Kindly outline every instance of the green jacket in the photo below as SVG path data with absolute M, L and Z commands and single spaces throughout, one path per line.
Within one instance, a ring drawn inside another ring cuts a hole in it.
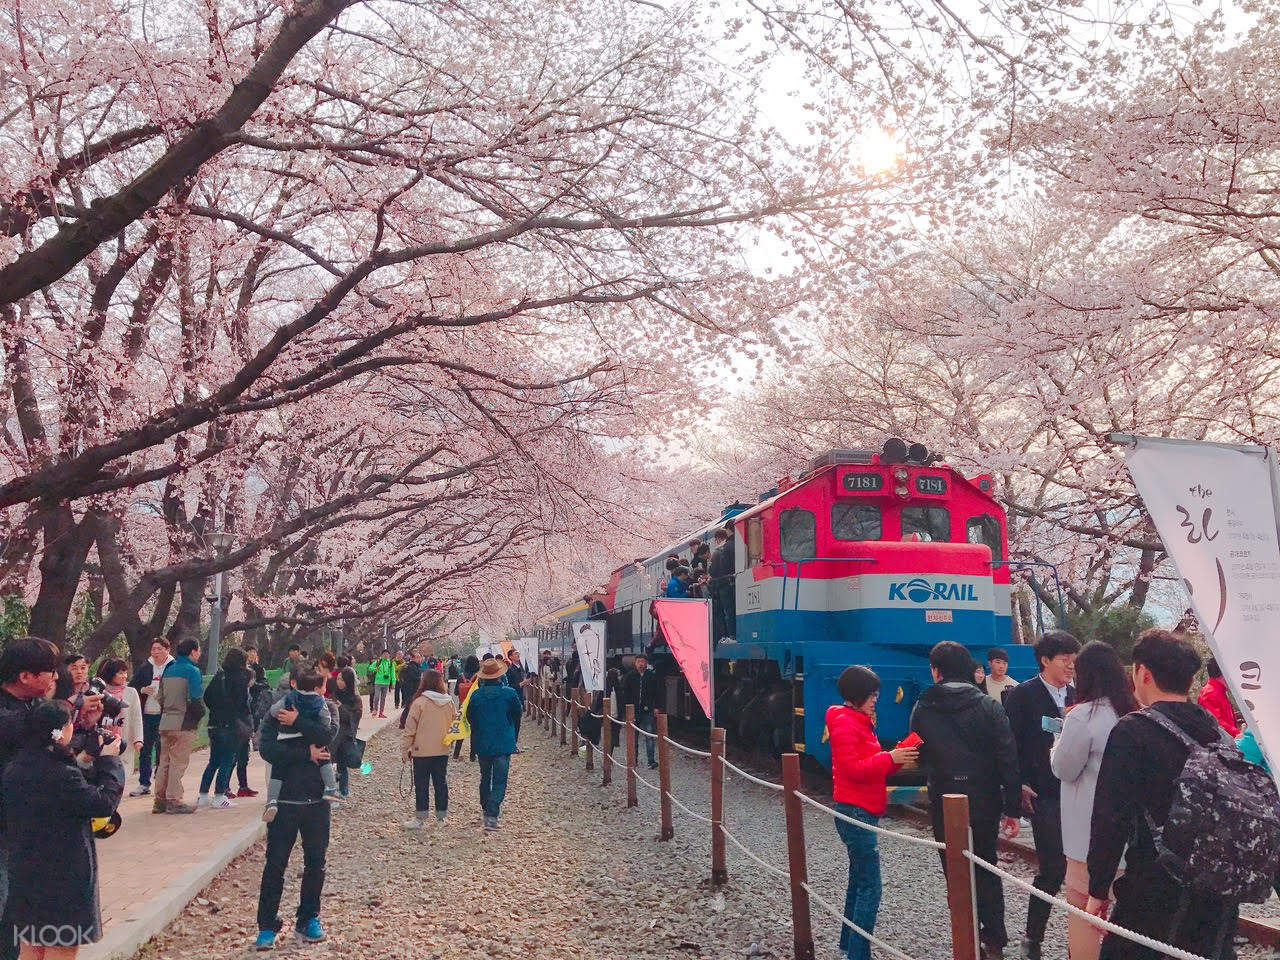
M 373 683 L 378 684 L 393 685 L 396 679 L 395 662 L 389 657 L 382 657 L 372 662 L 369 667 L 369 673 L 374 676 Z

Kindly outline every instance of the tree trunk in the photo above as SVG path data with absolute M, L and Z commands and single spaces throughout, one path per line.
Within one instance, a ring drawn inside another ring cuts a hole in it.
M 97 514 L 92 511 L 78 524 L 69 504 L 63 503 L 44 510 L 42 520 L 44 548 L 40 563 L 41 581 L 39 592 L 31 611 L 30 634 L 49 640 L 60 646 L 65 642 L 68 620 L 90 547 L 96 534 Z

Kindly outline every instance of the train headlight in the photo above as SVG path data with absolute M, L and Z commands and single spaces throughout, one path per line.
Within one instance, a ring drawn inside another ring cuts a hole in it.
M 903 467 L 898 467 L 894 472 L 894 476 L 895 480 L 901 483 L 905 483 L 907 480 L 909 475 L 907 469 Z
M 910 494 L 908 487 L 904 483 L 900 483 L 895 486 L 894 491 L 897 496 L 904 499 L 909 498 Z

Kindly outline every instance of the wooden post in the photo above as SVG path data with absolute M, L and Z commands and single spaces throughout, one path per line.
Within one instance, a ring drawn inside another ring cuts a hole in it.
M 626 704 L 625 751 L 627 766 L 627 808 L 635 807 L 638 803 L 636 775 L 637 753 L 635 713 L 635 704 Z
M 814 960 L 814 945 L 812 933 L 809 896 L 807 890 L 807 869 L 802 806 L 798 796 L 800 788 L 800 775 L 799 754 L 787 752 L 782 758 L 785 820 L 788 852 L 793 927 L 794 960 Z
M 557 694 L 556 701 L 558 708 L 560 728 L 560 742 L 561 746 L 567 745 L 567 726 L 565 722 L 567 710 L 567 705 L 563 699 Z
M 586 758 L 585 767 L 588 772 L 594 771 L 594 754 L 595 748 L 590 738 L 584 738 L 586 743 Z M 591 714 L 590 706 L 593 698 L 590 690 L 583 690 L 583 709 L 585 714 Z
M 947 794 L 942 797 L 945 851 L 944 855 L 948 905 L 950 914 L 953 960 L 977 960 L 978 955 L 976 911 L 973 882 L 974 865 L 964 854 L 970 850 L 969 798 L 963 794 Z
M 674 835 L 672 819 L 672 806 L 670 796 L 670 745 L 667 741 L 667 714 L 655 711 L 655 731 L 657 738 L 657 744 L 659 771 L 661 823 L 660 840 L 665 841 L 672 839 Z
M 612 732 L 614 726 L 610 709 L 609 700 L 607 696 L 602 703 L 601 761 L 602 771 L 602 786 L 607 786 L 611 783 L 612 769 L 612 759 L 611 755 L 613 745 Z
M 712 880 L 713 884 L 724 884 L 728 881 L 726 861 L 726 843 L 723 833 L 723 802 L 725 730 L 715 726 L 711 731 L 710 743 L 711 763 L 711 842 Z
M 579 748 L 578 721 L 580 713 L 581 688 L 575 688 L 571 691 L 569 744 L 571 756 L 576 756 Z

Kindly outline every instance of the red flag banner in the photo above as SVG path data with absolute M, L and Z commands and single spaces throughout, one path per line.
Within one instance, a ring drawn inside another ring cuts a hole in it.
M 655 599 L 652 604 L 653 612 L 659 623 L 662 633 L 706 715 L 711 717 L 711 684 L 709 600 Z

